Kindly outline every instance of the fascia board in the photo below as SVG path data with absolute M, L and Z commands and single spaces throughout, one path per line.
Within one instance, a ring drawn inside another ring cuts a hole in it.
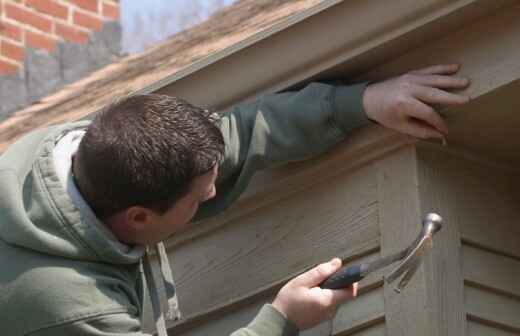
M 261 94 L 279 91 L 320 74 L 340 64 L 357 63 L 361 60 L 362 66 L 349 71 L 346 75 L 355 75 L 384 61 L 423 43 L 420 37 L 437 38 L 511 1 L 459 0 L 455 1 L 437 0 L 393 0 L 390 10 L 378 0 L 354 0 L 350 1 L 326 1 L 278 25 L 239 44 L 200 61 L 182 71 L 143 90 L 143 94 L 150 92 L 180 96 L 197 105 L 221 109 L 235 103 L 247 100 Z M 369 55 L 374 50 L 378 50 L 380 56 L 369 58 L 370 65 L 363 61 L 364 55 Z M 401 46 L 404 39 L 408 44 L 396 51 L 394 44 Z M 423 31 L 426 25 L 432 26 L 429 32 Z M 456 19 L 446 21 L 447 17 Z

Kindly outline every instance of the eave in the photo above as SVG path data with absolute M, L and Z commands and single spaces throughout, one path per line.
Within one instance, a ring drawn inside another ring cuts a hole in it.
M 464 92 L 472 97 L 472 102 L 462 108 L 444 110 L 451 131 L 447 150 L 466 156 L 472 156 L 511 171 L 520 160 L 520 141 L 514 136 L 520 125 L 520 118 L 514 114 L 520 104 L 520 100 L 515 96 L 520 86 L 520 75 L 518 39 L 520 35 L 519 7 L 517 1 L 443 1 L 437 0 L 423 1 L 399 0 L 392 3 L 394 10 L 390 11 L 375 1 L 325 1 L 320 5 L 220 53 L 215 54 L 182 72 L 153 85 L 143 91 L 182 96 L 195 104 L 223 109 L 234 103 L 250 100 L 258 95 L 288 89 L 316 79 L 340 78 L 375 81 L 429 64 L 458 62 L 463 65 L 461 74 L 470 78 L 473 84 Z M 367 164 L 401 147 L 415 144 L 419 141 L 372 125 L 354 132 L 345 143 L 323 157 L 303 164 L 295 164 L 258 174 L 247 192 L 231 210 L 199 225 L 168 242 L 170 248 L 175 248 L 247 214 L 331 177 Z M 217 314 L 231 302 L 189 317 L 174 328 L 182 329 L 212 314 Z M 261 296 L 274 291 L 280 283 L 261 289 L 254 296 Z M 374 249 L 377 244 L 359 252 L 363 255 Z M 252 297 L 240 297 L 237 302 L 252 300 Z

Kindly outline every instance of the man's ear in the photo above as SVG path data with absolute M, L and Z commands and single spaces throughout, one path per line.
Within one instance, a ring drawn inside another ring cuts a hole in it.
M 151 225 L 156 221 L 157 215 L 153 210 L 145 207 L 139 206 L 133 206 L 124 210 L 125 221 L 129 228 L 133 230 L 138 232 L 143 230 Z

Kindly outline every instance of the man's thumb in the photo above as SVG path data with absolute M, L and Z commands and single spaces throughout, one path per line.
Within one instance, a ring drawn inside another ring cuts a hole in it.
M 303 286 L 309 288 L 315 287 L 321 283 L 329 277 L 340 268 L 342 263 L 340 258 L 333 258 L 332 260 L 326 263 L 323 263 L 304 273 L 300 275 L 294 279 L 294 284 L 299 286 Z

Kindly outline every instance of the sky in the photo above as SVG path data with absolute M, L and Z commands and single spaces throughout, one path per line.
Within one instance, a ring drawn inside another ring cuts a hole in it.
M 163 40 L 181 30 L 189 27 L 205 19 L 217 9 L 230 4 L 236 0 L 125 0 L 121 0 L 121 22 L 123 29 L 123 33 L 122 44 L 123 52 L 132 54 L 143 50 L 147 47 Z

